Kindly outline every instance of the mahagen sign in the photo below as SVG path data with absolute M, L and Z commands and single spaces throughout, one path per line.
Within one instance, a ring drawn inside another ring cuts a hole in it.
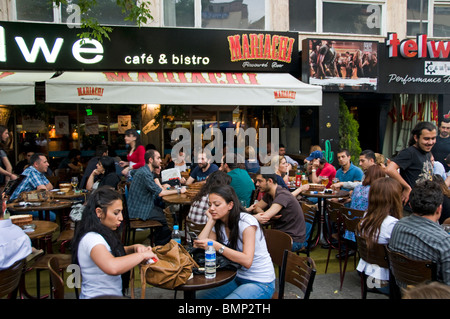
M 14 22 L 0 22 L 0 69 L 5 70 L 95 70 L 192 71 L 284 72 L 295 73 L 299 72 L 298 36 L 294 33 L 286 32 L 271 32 L 243 30 L 226 30 L 135 27 L 114 27 L 109 39 L 104 39 L 102 43 L 94 39 L 80 39 L 77 35 L 80 31 L 62 24 L 45 24 Z
M 450 89 L 450 61 L 449 57 L 450 45 L 448 41 L 444 41 L 428 40 L 426 35 L 418 35 L 416 39 L 408 39 L 400 41 L 395 33 L 389 33 L 384 45 L 379 45 L 379 69 L 378 92 L 383 93 L 447 94 Z

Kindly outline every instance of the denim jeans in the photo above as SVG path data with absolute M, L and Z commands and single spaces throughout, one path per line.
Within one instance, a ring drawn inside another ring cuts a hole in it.
M 222 286 L 197 292 L 196 295 L 197 299 L 270 299 L 275 291 L 275 281 L 268 283 L 263 283 L 235 277 L 232 281 Z

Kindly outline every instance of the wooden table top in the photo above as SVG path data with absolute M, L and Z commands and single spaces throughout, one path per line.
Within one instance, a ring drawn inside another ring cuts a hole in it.
M 212 288 L 223 285 L 231 281 L 236 275 L 236 270 L 217 270 L 215 279 L 206 279 L 204 274 L 194 274 L 192 278 L 188 280 L 185 284 L 176 287 L 176 290 L 189 291 L 193 291 L 207 289 Z
M 327 198 L 335 198 L 348 197 L 350 193 L 348 191 L 340 190 L 336 192 L 331 193 L 317 192 L 313 192 L 308 190 L 301 193 L 304 196 L 308 197 Z
M 167 195 L 162 197 L 163 201 L 170 204 L 180 204 L 185 205 L 190 204 L 192 203 L 192 199 L 186 196 L 188 195 L 184 194 L 173 194 L 171 195 Z
M 79 191 L 77 192 L 73 191 L 75 190 L 70 190 L 69 192 L 53 191 L 52 190 L 52 195 L 54 199 L 70 199 L 83 198 L 85 201 L 88 194 L 89 193 L 84 193 Z
M 48 200 L 50 201 L 40 202 L 33 202 L 32 205 L 20 206 L 19 203 L 21 202 L 15 202 L 7 204 L 8 211 L 9 210 L 15 212 L 23 212 L 38 211 L 55 210 L 67 208 L 71 207 L 73 203 L 71 201 L 67 200 Z
M 31 232 L 25 232 L 32 240 L 35 239 L 47 236 L 48 235 L 53 234 L 57 229 L 59 227 L 58 224 L 50 221 L 40 220 L 33 220 L 31 224 L 35 224 L 36 226 L 35 230 Z

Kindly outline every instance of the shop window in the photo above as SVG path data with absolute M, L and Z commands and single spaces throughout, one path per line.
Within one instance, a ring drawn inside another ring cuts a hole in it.
M 434 11 L 433 18 L 434 16 L 433 27 L 433 35 L 436 37 L 450 37 L 450 3 L 446 5 L 438 6 L 437 5 L 434 7 Z
M 327 2 L 323 2 L 323 32 L 354 34 L 358 34 L 381 35 L 381 30 L 380 25 L 376 26 L 375 20 L 381 21 L 381 6 L 368 7 L 369 4 L 365 3 L 358 4 Z
M 289 0 L 289 17 L 290 31 L 316 32 L 316 0 Z
M 416 34 L 420 34 L 427 33 L 428 25 L 428 8 L 429 4 L 428 0 L 407 0 L 407 36 L 415 36 Z
M 71 4 L 61 4 L 61 7 L 53 6 L 52 8 L 52 2 L 48 0 L 15 0 L 15 20 L 20 21 L 55 22 L 60 23 L 73 22 L 71 16 L 77 12 L 74 9 L 73 5 L 77 5 L 78 0 L 67 1 Z M 98 23 L 106 25 L 135 25 L 135 22 L 125 20 L 127 14 L 122 12 L 122 9 L 117 4 L 116 0 L 96 0 L 96 5 L 85 14 L 85 18 L 93 18 L 97 19 Z
M 54 11 L 51 4 L 48 0 L 16 0 L 15 3 L 16 15 L 16 19 L 20 21 L 28 21 L 51 22 L 55 22 Z
M 202 27 L 209 28 L 222 28 L 245 29 L 254 29 L 265 30 L 265 6 L 264 1 L 258 0 L 230 1 L 210 1 L 202 0 L 202 17 L 201 15 L 202 22 Z
M 365 0 L 348 2 L 331 0 L 289 0 L 289 29 L 293 31 L 308 32 L 354 34 L 377 35 L 382 35 L 382 13 L 386 1 Z

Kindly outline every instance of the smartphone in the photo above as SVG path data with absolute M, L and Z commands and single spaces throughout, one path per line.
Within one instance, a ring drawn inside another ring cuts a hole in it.
M 192 240 L 196 240 L 198 238 L 197 234 L 191 231 L 189 231 L 189 234 Z

